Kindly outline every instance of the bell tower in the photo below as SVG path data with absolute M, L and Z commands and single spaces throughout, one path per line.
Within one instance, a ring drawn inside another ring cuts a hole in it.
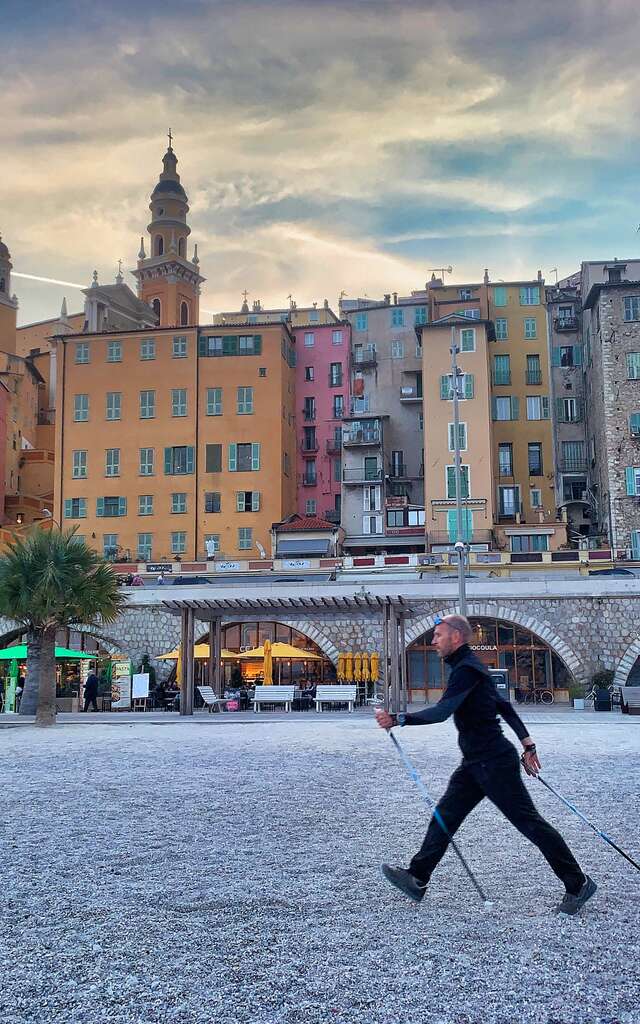
M 138 297 L 153 308 L 157 316 L 159 326 L 185 326 L 198 324 L 200 285 L 205 279 L 200 276 L 196 244 L 192 258 L 188 259 L 188 238 L 191 230 L 187 223 L 188 199 L 177 171 L 177 158 L 172 147 L 172 135 L 169 131 L 169 145 L 163 159 L 163 170 L 150 198 L 151 220 L 147 229 L 149 236 L 149 256 L 146 252 L 142 237 L 136 270 L 132 271 L 138 282 Z
M 12 266 L 10 254 L 7 246 L 2 241 L 0 235 L 0 351 L 11 353 L 16 353 L 16 336 L 18 302 L 16 296 L 11 294 L 11 274 Z

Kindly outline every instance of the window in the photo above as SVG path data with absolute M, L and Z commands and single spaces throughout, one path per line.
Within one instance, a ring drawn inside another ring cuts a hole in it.
M 309 311 L 309 322 L 319 322 L 320 316 L 319 318 L 319 313 L 317 309 L 313 309 Z
M 171 532 L 171 554 L 184 554 L 186 551 L 186 531 L 178 531 L 176 532 Z
M 330 368 L 329 383 L 331 387 L 342 386 L 343 378 L 342 363 L 339 362 L 335 363 L 331 363 Z
M 528 470 L 530 476 L 543 476 L 543 460 L 542 443 L 538 442 L 532 442 L 528 444 Z
M 151 560 L 152 554 L 152 533 L 138 533 L 137 540 L 137 556 L 139 560 L 146 562 Z
M 120 448 L 111 448 L 106 450 L 105 467 L 105 475 L 108 477 L 120 476 Z
M 140 411 L 140 418 L 143 419 L 155 418 L 155 401 L 156 395 L 155 390 L 142 390 L 139 395 Z
M 549 419 L 549 401 L 547 396 L 527 396 L 526 400 L 527 406 L 527 420 L 538 420 Z
M 260 492 L 256 491 L 240 491 L 236 493 L 236 512 L 255 512 L 260 510 Z
M 316 433 L 316 429 L 313 425 L 312 427 L 305 426 L 303 429 L 303 435 L 302 450 L 306 452 L 313 452 L 317 451 L 318 447 Z
M 155 315 L 158 323 L 160 323 L 161 317 L 161 304 L 159 299 L 155 298 L 152 302 L 152 308 Z M 160 254 L 162 254 L 163 248 L 163 241 L 160 237 L 159 242 Z
M 140 356 L 141 360 L 153 360 L 156 356 L 156 347 L 154 339 L 146 339 L 141 341 L 140 346 Z
M 221 494 L 218 492 L 205 492 L 204 499 L 205 497 L 204 508 L 205 513 L 221 513 Z
M 107 496 L 96 499 L 96 517 L 121 517 L 127 515 L 127 497 Z
M 250 550 L 253 545 L 253 529 L 250 527 L 238 527 L 238 550 Z
M 106 419 L 109 421 L 116 421 L 121 419 L 121 392 L 107 392 L 106 397 Z
M 118 534 L 103 534 L 103 557 L 106 559 L 111 559 L 115 558 L 118 552 Z
M 309 381 L 310 382 L 314 380 L 314 366 L 306 366 L 304 370 L 304 377 L 305 381 Z
M 222 444 L 207 444 L 205 450 L 205 471 L 209 473 L 216 473 L 222 471 Z
M 207 557 L 211 557 L 220 551 L 220 534 L 205 534 L 205 546 Z
M 238 353 L 241 355 L 253 355 L 261 353 L 261 336 L 253 335 L 241 336 L 238 339 Z
M 172 358 L 187 358 L 187 340 L 186 336 L 174 336 L 172 344 Z
M 624 303 L 624 320 L 628 322 L 640 320 L 640 296 L 626 296 L 623 301 Z
M 198 337 L 198 355 L 205 357 L 214 357 L 240 355 L 256 355 L 262 352 L 262 335 L 232 336 L 203 336 Z
M 315 343 L 315 334 L 312 332 L 304 332 L 304 347 L 314 347 Z
M 564 346 L 554 347 L 552 351 L 552 366 L 569 367 L 578 366 L 582 365 L 582 353 L 581 346 L 568 345 Z
M 166 447 L 164 451 L 164 467 L 165 475 L 182 475 L 194 473 L 194 446 L 175 446 L 173 447 Z
M 497 307 L 503 307 L 507 305 L 507 290 L 505 286 L 497 286 L 493 288 L 494 305 Z
M 342 419 L 344 412 L 344 395 L 333 395 L 333 419 Z
M 525 339 L 537 339 L 537 322 L 535 318 L 528 318 L 528 317 L 524 319 L 524 333 Z
M 498 456 L 499 476 L 513 476 L 513 447 L 511 443 L 500 443 L 498 447 Z
M 215 388 L 207 388 L 206 395 L 206 414 L 209 416 L 222 416 L 222 388 L 217 387 Z
M 474 352 L 476 347 L 476 333 L 474 328 L 462 329 L 460 332 L 461 346 L 461 352 Z
M 223 347 L 223 340 L 222 336 L 211 336 L 207 337 L 201 337 L 199 341 L 199 354 L 205 356 L 221 356 L 224 354 Z
M 499 515 L 506 517 L 514 517 L 520 510 L 520 505 L 519 486 L 499 486 L 498 490 L 499 494 Z
M 640 379 L 640 352 L 629 352 L 626 357 L 627 369 L 627 378 L 635 380 Z
M 260 467 L 260 443 L 231 443 L 228 448 L 228 467 L 229 471 L 234 472 L 259 471 Z
M 424 509 L 410 509 L 408 511 L 408 526 L 425 526 L 425 513 Z
M 635 436 L 640 436 L 640 412 L 636 412 L 631 414 L 629 422 L 630 426 L 630 433 Z
M 494 365 L 493 382 L 495 386 L 507 386 L 511 384 L 511 379 L 510 356 L 503 353 L 503 355 L 494 355 Z
M 455 466 L 446 466 L 446 497 L 449 499 L 456 499 Z M 461 487 L 461 498 L 468 498 L 470 494 L 469 475 L 469 465 L 461 465 L 460 469 Z
M 122 361 L 122 343 L 119 341 L 109 341 L 107 344 L 107 362 L 118 362 Z
M 387 527 L 392 528 L 401 528 L 405 525 L 404 518 L 404 510 L 389 510 L 387 513 Z
M 187 393 L 186 389 L 181 388 L 179 389 L 172 389 L 171 394 L 171 401 L 172 417 L 185 417 L 187 414 Z
M 536 305 L 540 305 L 540 290 L 539 286 L 525 286 L 520 288 L 520 305 L 527 306 Z
M 338 346 L 343 344 L 343 332 L 340 330 L 332 330 L 332 345 Z
M 305 516 L 315 516 L 317 512 L 317 503 L 316 499 L 308 499 L 305 503 Z
M 533 509 L 537 509 L 542 508 L 542 493 L 541 489 L 537 488 L 530 488 L 530 504 Z
M 508 336 L 508 322 L 506 318 L 496 318 L 495 323 L 496 340 L 507 340 Z
M 237 413 L 240 415 L 248 415 L 253 414 L 254 410 L 253 401 L 253 387 L 237 387 Z
M 391 326 L 404 326 L 404 311 L 401 307 L 396 307 L 391 310 Z
M 391 359 L 399 359 L 404 357 L 404 344 L 402 340 L 392 340 L 391 345 Z
M 171 494 L 171 514 L 185 514 L 187 510 L 187 496 L 185 492 L 177 492 Z
M 566 472 L 584 472 L 586 468 L 585 447 L 584 441 L 564 441 L 561 446 L 562 456 L 562 469 Z
M 556 414 L 558 421 L 563 423 L 578 422 L 582 421 L 582 400 L 575 398 L 557 398 Z
M 461 451 L 467 450 L 467 427 L 466 423 L 459 423 L 458 428 L 458 446 Z M 455 451 L 455 427 L 454 423 L 449 423 L 448 426 L 449 451 Z
M 265 367 L 259 367 L 259 377 L 264 378 L 268 377 L 267 376 L 267 368 Z
M 154 448 L 147 448 L 149 447 L 139 449 L 139 475 L 144 476 L 150 476 L 154 474 Z
M 526 535 L 522 534 L 510 537 L 511 549 L 512 552 L 539 552 L 548 550 L 548 535 Z
M 493 411 L 493 421 L 516 421 L 519 417 L 519 401 L 517 397 L 509 396 L 497 396 L 492 399 Z
M 305 421 L 315 420 L 316 415 L 315 404 L 315 397 L 304 397 L 303 410 L 303 416 Z
M 465 373 L 458 376 L 459 383 L 458 388 L 460 400 L 472 399 L 474 396 L 474 374 Z M 453 393 L 452 374 L 441 376 L 440 397 L 444 400 L 453 400 Z
M 314 486 L 317 482 L 317 476 L 316 459 L 312 458 L 305 461 L 305 464 L 303 478 L 303 483 L 308 486 Z
M 87 477 L 87 450 L 75 450 L 72 454 L 72 475 L 73 479 L 83 479 Z
M 85 342 L 81 342 L 75 344 L 75 364 L 84 364 L 89 363 L 89 344 Z
M 142 516 L 153 515 L 153 495 L 139 495 L 138 502 L 138 514 Z
M 463 287 L 458 290 L 458 296 L 460 300 L 471 300 L 473 297 L 472 289 L 468 287 Z
M 366 486 L 363 491 L 363 507 L 364 511 L 379 511 L 382 507 L 382 490 L 380 485 Z
M 189 321 L 189 308 L 187 303 L 183 301 L 180 308 L 180 325 L 184 326 L 188 325 Z M 184 241 L 185 240 L 181 239 L 179 244 L 184 248 Z
M 353 415 L 361 415 L 367 413 L 369 410 L 369 395 L 354 396 L 351 401 L 351 410 Z
M 78 394 L 74 396 L 74 422 L 86 422 L 89 418 L 89 396 L 86 394 Z
M 67 519 L 86 518 L 86 498 L 73 498 L 64 500 L 64 518 Z
M 526 381 L 527 385 L 538 385 L 542 383 L 542 374 L 540 361 L 540 357 L 536 354 L 526 356 Z
M 383 515 L 365 515 L 363 518 L 363 534 L 367 535 L 372 534 L 383 534 Z
M 404 454 L 403 450 L 392 450 L 391 455 L 390 473 L 392 477 L 400 477 L 405 475 L 406 469 L 404 461 Z
M 368 313 L 357 313 L 355 317 L 355 329 L 359 331 L 364 331 L 368 330 Z

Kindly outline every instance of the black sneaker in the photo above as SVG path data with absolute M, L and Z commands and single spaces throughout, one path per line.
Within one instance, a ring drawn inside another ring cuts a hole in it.
M 383 864 L 382 869 L 383 876 L 394 886 L 411 899 L 416 902 L 420 902 L 424 897 L 426 890 L 426 884 L 422 884 L 406 869 Z
M 569 915 L 575 915 L 587 901 L 596 892 L 597 886 L 595 882 L 586 874 L 585 881 L 578 894 L 565 893 L 561 903 L 556 907 L 556 911 L 562 913 Z

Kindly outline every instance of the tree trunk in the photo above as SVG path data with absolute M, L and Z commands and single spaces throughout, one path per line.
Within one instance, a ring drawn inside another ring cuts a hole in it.
M 20 715 L 35 715 L 37 710 L 41 671 L 41 656 L 43 637 L 43 630 L 29 630 L 26 635 L 27 653 L 27 671 L 19 711 Z
M 56 681 L 55 658 L 55 644 L 56 630 L 54 626 L 43 630 L 40 654 L 40 681 L 35 726 L 45 727 L 55 725 L 56 719 Z

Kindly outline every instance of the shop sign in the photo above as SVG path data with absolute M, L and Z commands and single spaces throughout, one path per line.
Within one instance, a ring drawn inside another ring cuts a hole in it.
M 135 673 L 132 678 L 132 695 L 134 700 L 136 699 L 147 698 L 149 694 L 149 673 Z
M 471 650 L 482 651 L 497 651 L 497 645 L 469 645 Z
M 147 563 L 146 569 L 147 573 L 166 572 L 172 572 L 173 567 L 173 563 L 170 562 L 166 563 Z
M 238 561 L 227 561 L 223 562 L 216 562 L 215 567 L 215 571 L 226 572 L 234 572 L 241 571 L 242 567 L 242 563 Z
M 281 562 L 284 569 L 305 569 L 311 567 L 311 561 L 304 559 L 286 559 Z
M 126 709 L 131 707 L 131 663 L 129 659 L 112 659 L 112 709 Z

